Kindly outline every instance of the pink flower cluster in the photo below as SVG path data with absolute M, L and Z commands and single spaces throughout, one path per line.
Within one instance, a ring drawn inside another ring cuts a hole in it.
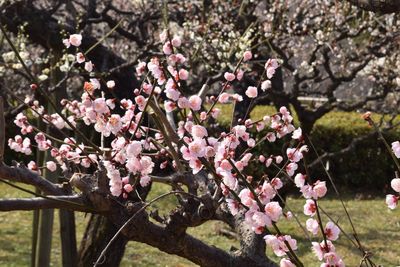
M 392 179 L 391 184 L 391 188 L 397 193 L 395 194 L 390 194 L 386 195 L 386 202 L 387 206 L 391 209 L 395 209 L 397 207 L 399 199 L 400 199 L 400 178 L 397 177 L 397 178 Z M 398 141 L 396 141 L 391 144 L 394 155 L 398 158 L 400 158 L 400 142 Z

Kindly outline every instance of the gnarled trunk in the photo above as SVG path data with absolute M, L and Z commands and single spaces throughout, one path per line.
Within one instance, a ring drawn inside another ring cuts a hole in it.
M 119 229 L 105 217 L 100 215 L 91 215 L 90 219 L 81 242 L 79 253 L 79 259 L 78 266 L 81 267 L 93 266 L 99 256 L 108 243 L 118 230 Z M 123 235 L 119 235 L 117 239 L 113 242 L 107 251 L 104 258 L 99 261 L 102 263 L 97 266 L 119 266 L 123 256 L 128 239 Z

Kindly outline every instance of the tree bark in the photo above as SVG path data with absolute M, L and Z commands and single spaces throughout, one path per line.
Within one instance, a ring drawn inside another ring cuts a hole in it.
M 386 14 L 387 13 L 396 13 L 400 11 L 400 0 L 347 0 L 347 1 L 360 8 L 369 11 Z
M 91 215 L 90 220 L 87 226 L 81 245 L 79 252 L 79 261 L 78 266 L 81 267 L 93 266 L 100 254 L 107 244 L 118 230 L 118 228 L 105 217 L 100 215 Z M 119 235 L 117 239 L 111 244 L 110 248 L 107 252 L 105 258 L 100 260 L 101 264 L 98 266 L 119 266 L 123 256 L 128 239 L 124 235 Z

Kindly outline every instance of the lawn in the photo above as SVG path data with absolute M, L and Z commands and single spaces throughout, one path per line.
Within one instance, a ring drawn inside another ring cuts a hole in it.
M 391 211 L 385 206 L 384 199 L 380 198 L 368 200 L 356 200 L 348 197 L 345 202 L 353 219 L 363 246 L 373 253 L 374 262 L 386 266 L 393 266 L 400 265 L 400 246 L 397 245 L 400 238 L 400 210 Z M 28 266 L 30 261 L 30 248 L 32 212 L 9 212 L 0 214 L 0 266 Z M 121 266 L 196 266 L 188 261 L 176 256 L 169 255 L 146 245 L 134 242 L 129 242 L 123 261 Z M 190 230 L 191 234 L 211 244 L 228 250 L 232 247 L 238 247 L 238 242 L 217 233 L 222 228 L 226 228 L 223 224 L 216 222 L 210 222 Z M 294 220 L 292 221 L 281 221 L 278 225 L 283 232 L 292 234 L 298 241 L 300 257 L 306 266 L 319 266 L 310 250 L 310 243 Z M 358 266 L 361 257 L 359 252 L 343 234 L 336 243 L 337 249 L 345 260 L 347 266 Z M 351 233 L 349 225 L 338 200 L 328 198 L 319 204 L 347 231 Z M 61 254 L 59 236 L 59 226 L 57 220 L 54 227 L 52 255 L 52 266 L 61 266 Z M 287 204 L 303 223 L 307 218 L 301 214 L 304 201 L 294 196 L 288 199 Z M 0 184 L 0 198 L 28 196 L 24 193 L 18 192 L 4 184 Z M 88 218 L 82 213 L 76 213 L 77 237 L 79 241 Z M 172 197 L 155 204 L 155 207 L 162 211 L 166 211 L 174 206 L 174 201 Z M 169 189 L 158 185 L 149 198 Z M 276 259 L 269 250 L 267 252 L 272 258 Z M 325 223 L 328 219 L 323 216 Z

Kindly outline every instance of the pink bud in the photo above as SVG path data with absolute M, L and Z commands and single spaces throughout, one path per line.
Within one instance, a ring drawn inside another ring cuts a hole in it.
M 128 193 L 134 190 L 133 189 L 133 188 L 131 184 L 125 184 L 124 186 L 124 190 Z
M 252 54 L 251 51 L 245 51 L 243 55 L 243 61 L 247 61 L 251 59 L 252 58 Z
M 225 72 L 224 77 L 226 80 L 231 82 L 232 81 L 235 79 L 235 75 L 233 73 Z

